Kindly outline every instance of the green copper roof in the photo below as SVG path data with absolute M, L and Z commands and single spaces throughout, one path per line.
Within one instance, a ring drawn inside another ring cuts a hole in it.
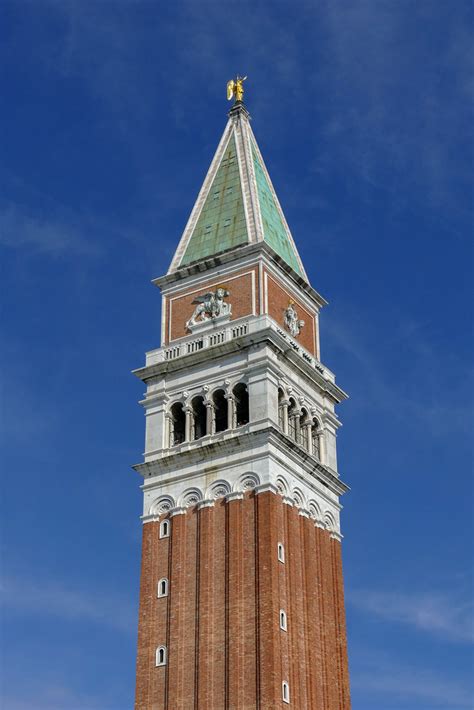
M 249 123 L 249 114 L 242 104 L 231 109 L 228 122 L 214 158 L 184 231 L 168 271 L 172 273 L 178 269 L 249 244 L 256 244 L 263 241 L 296 273 L 307 279 L 304 269 L 274 191 Z
M 193 231 L 180 265 L 184 265 L 213 255 L 225 250 L 247 243 L 248 239 L 237 158 L 234 137 L 232 136 L 224 153 L 203 208 Z
M 295 249 L 290 239 L 281 217 L 265 173 L 254 146 L 252 145 L 253 160 L 254 164 L 258 194 L 263 225 L 264 239 L 269 245 L 287 264 L 291 266 L 296 273 L 302 275 Z

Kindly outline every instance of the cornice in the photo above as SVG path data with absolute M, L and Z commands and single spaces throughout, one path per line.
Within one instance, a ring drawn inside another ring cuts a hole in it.
M 161 289 L 183 281 L 194 276 L 209 272 L 213 269 L 241 260 L 251 255 L 265 254 L 273 265 L 277 265 L 294 284 L 303 291 L 321 307 L 325 306 L 328 302 L 302 277 L 298 274 L 264 241 L 242 245 L 223 251 L 208 258 L 197 261 L 182 267 L 177 270 L 152 280 L 153 284 Z
M 343 401 L 349 397 L 342 389 L 332 382 L 296 352 L 294 347 L 284 333 L 280 334 L 277 329 L 267 326 L 261 329 L 243 336 L 199 350 L 193 353 L 185 354 L 176 359 L 163 361 L 158 363 L 133 370 L 133 374 L 146 383 L 150 378 L 165 375 L 171 372 L 175 373 L 201 364 L 209 361 L 210 351 L 214 360 L 252 346 L 266 342 L 278 352 L 286 356 L 291 363 L 302 372 L 325 393 L 334 399 L 337 404 Z
M 308 477 L 305 481 L 309 485 L 313 478 L 337 496 L 341 496 L 351 489 L 331 469 L 323 465 L 287 436 L 275 426 L 270 425 L 255 431 L 244 432 L 236 430 L 235 436 L 214 441 L 212 436 L 206 437 L 207 441 L 201 440 L 188 444 L 183 449 L 170 450 L 169 454 L 154 460 L 134 465 L 133 469 L 146 479 L 143 485 L 145 489 L 147 478 L 172 474 L 178 471 L 184 471 L 186 467 L 200 465 L 205 461 L 211 466 L 214 458 L 230 456 L 236 453 L 244 459 L 246 452 L 250 452 L 252 459 L 256 456 L 257 447 L 262 450 L 257 454 L 259 458 L 269 456 L 282 464 L 286 463 L 278 452 L 282 452 L 294 462 L 295 468 L 299 466 Z

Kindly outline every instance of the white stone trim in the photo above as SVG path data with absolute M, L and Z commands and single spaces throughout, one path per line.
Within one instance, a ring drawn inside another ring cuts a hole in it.
M 246 473 L 240 477 L 234 486 L 233 491 L 244 491 L 255 490 L 261 485 L 259 476 L 253 473 Z
M 315 352 L 318 359 L 321 357 L 320 338 L 320 318 L 319 309 L 315 314 L 315 328 L 316 348 Z
M 336 385 L 334 374 L 311 353 L 285 331 L 283 326 L 267 314 L 244 317 L 232 321 L 227 325 L 220 329 L 213 331 L 213 335 L 224 334 L 218 343 L 211 343 L 207 333 L 199 337 L 204 338 L 203 345 L 198 351 L 189 352 L 188 344 L 196 341 L 196 335 L 188 335 L 175 340 L 168 346 L 147 352 L 145 367 L 132 371 L 139 379 L 148 379 L 161 373 L 155 370 L 151 371 L 147 369 L 183 357 L 189 357 L 189 365 L 193 356 L 199 357 L 203 350 L 213 347 L 213 355 L 218 356 L 220 352 L 219 348 L 242 335 L 258 337 L 263 341 L 270 335 L 279 337 L 282 352 L 288 355 L 285 365 L 292 366 L 297 363 L 300 367 L 304 362 L 312 370 L 316 370 L 324 380 L 336 389 L 338 394 L 335 398 L 346 399 L 347 395 Z M 235 334 L 236 328 L 241 325 L 245 325 L 244 332 Z M 338 422 L 336 415 L 332 413 L 333 421 Z M 151 398 L 147 395 L 146 402 Z
M 224 497 L 226 502 L 242 499 L 246 491 L 253 490 L 255 495 L 268 492 L 280 496 L 284 504 L 296 508 L 302 517 L 313 519 L 316 525 L 328 531 L 337 539 L 342 539 L 339 527 L 339 511 L 340 507 L 337 500 L 324 500 L 322 495 L 313 491 L 307 495 L 302 493 L 302 485 L 291 485 L 289 481 L 285 481 L 285 488 L 292 491 L 290 496 L 281 492 L 277 485 L 277 480 L 281 480 L 281 475 L 276 479 L 266 481 L 253 485 L 258 478 L 253 472 L 238 477 L 232 486 L 231 480 L 221 479 L 215 482 L 220 486 L 225 486 L 229 491 Z M 216 498 L 204 497 L 204 492 L 196 485 L 189 487 L 189 478 L 185 477 L 173 483 L 167 481 L 165 485 L 172 488 L 181 504 L 167 511 L 170 518 L 185 513 L 188 508 L 195 507 L 199 509 L 214 506 Z M 144 503 L 145 511 L 156 510 L 156 504 L 163 496 L 153 499 L 151 503 L 146 503 L 157 484 L 146 486 Z M 155 513 L 146 513 L 141 517 L 144 524 L 159 519 Z M 252 488 L 247 485 L 247 481 L 251 481 Z M 293 479 L 294 475 L 289 474 L 289 478 Z
M 263 275 L 264 273 L 262 260 L 259 260 L 258 264 L 259 284 L 259 315 L 263 314 L 264 310 L 265 295 L 264 292 L 264 279 Z
M 215 505 L 215 500 L 205 499 L 200 501 L 197 504 L 197 509 L 200 510 L 204 508 L 208 508 L 216 506 Z
M 321 306 L 314 301 L 310 296 L 301 289 L 298 289 L 298 286 L 290 276 L 279 268 L 279 266 L 272 261 L 264 254 L 262 256 L 262 260 L 265 271 L 267 273 L 275 280 L 279 281 L 283 285 L 285 289 L 297 293 L 297 297 L 301 303 L 310 313 L 315 314 L 319 312 Z
M 244 126 L 248 123 L 246 118 L 244 121 L 238 114 L 234 119 L 234 132 L 237 151 L 237 157 L 241 182 L 242 196 L 246 221 L 247 232 L 249 243 L 257 242 L 256 233 L 257 229 L 255 217 L 255 208 L 252 190 L 252 182 L 249 176 L 248 167 L 248 161 L 245 148 Z
M 166 321 L 167 303 L 167 299 L 164 293 L 162 291 L 161 298 L 161 338 L 160 342 L 162 347 L 165 345 L 166 339 Z
M 251 129 L 248 120 L 244 124 L 244 136 L 243 145 L 247 169 L 250 195 L 253 211 L 255 228 L 254 241 L 264 241 L 264 233 L 260 207 L 260 203 L 258 195 L 258 191 L 251 147 Z
M 278 493 L 278 490 L 275 484 L 271 482 L 268 482 L 260 484 L 259 485 L 255 487 L 254 491 L 256 495 L 269 492 L 276 494 Z
M 242 500 L 244 497 L 244 492 L 235 490 L 226 495 L 226 499 L 225 497 L 226 502 L 231 502 L 235 500 Z
M 171 510 L 169 514 L 171 518 L 177 515 L 185 514 L 186 512 L 186 508 L 182 506 L 177 506 Z
M 175 502 L 173 497 L 168 495 L 163 495 L 154 502 L 150 509 L 150 514 L 157 518 L 166 513 L 170 512 L 175 506 Z
M 186 277 L 186 283 L 197 288 L 202 288 L 200 285 L 214 279 L 219 283 L 226 280 L 226 274 L 232 274 L 236 272 L 245 269 L 257 268 L 259 263 L 262 259 L 262 255 L 254 253 L 238 260 L 233 260 L 228 263 L 209 268 L 204 271 L 199 270 Z M 174 294 L 184 291 L 183 285 L 184 281 L 179 279 L 160 287 L 163 293 L 168 297 Z M 151 281 L 156 284 L 159 279 Z

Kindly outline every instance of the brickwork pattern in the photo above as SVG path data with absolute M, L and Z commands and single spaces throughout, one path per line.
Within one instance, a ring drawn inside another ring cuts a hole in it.
M 317 357 L 320 356 L 316 349 L 316 329 L 315 317 L 300 302 L 297 295 L 285 288 L 275 280 L 272 276 L 268 275 L 268 312 L 271 317 L 284 328 L 284 313 L 290 300 L 294 301 L 299 319 L 304 320 L 305 324 L 300 334 L 296 339 L 304 348 Z
M 166 307 L 166 319 L 165 324 L 166 344 L 190 334 L 186 327 L 186 323 L 190 318 L 195 308 L 192 302 L 198 296 L 203 295 L 209 291 L 213 291 L 219 285 L 229 285 L 230 296 L 225 300 L 232 304 L 232 320 L 253 314 L 252 286 L 252 275 L 247 268 L 245 275 L 240 271 L 222 277 L 218 277 L 202 284 L 197 291 L 195 286 L 184 291 L 177 295 L 173 296 L 173 300 L 167 298 Z M 257 269 L 251 269 L 255 274 L 255 299 L 256 313 L 259 314 L 259 289 Z
M 218 499 L 213 507 L 191 508 L 184 514 L 171 517 L 171 538 L 159 539 L 159 522 L 147 523 L 143 528 L 143 536 L 137 666 L 136 710 L 272 710 L 293 707 L 299 710 L 350 710 L 349 684 L 340 543 L 277 495 L 269 492 L 256 495 L 251 491 L 241 500 Z M 160 644 L 168 647 L 167 666 L 155 667 L 155 651 Z M 158 579 L 167 576 L 170 580 L 168 597 L 157 598 Z M 288 681 L 290 689 L 290 706 L 282 701 L 282 683 Z M 287 631 L 280 630 L 280 608 L 287 613 Z M 285 564 L 277 560 L 277 543 L 284 544 Z

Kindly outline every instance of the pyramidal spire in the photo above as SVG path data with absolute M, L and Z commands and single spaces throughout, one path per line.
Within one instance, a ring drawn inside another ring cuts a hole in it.
M 228 83 L 228 92 L 237 99 L 229 113 L 229 119 L 176 251 L 168 272 L 171 273 L 191 264 L 248 244 L 264 242 L 300 276 L 308 280 L 305 271 L 249 122 L 250 116 L 242 101 L 242 80 L 239 76 L 236 81 Z

